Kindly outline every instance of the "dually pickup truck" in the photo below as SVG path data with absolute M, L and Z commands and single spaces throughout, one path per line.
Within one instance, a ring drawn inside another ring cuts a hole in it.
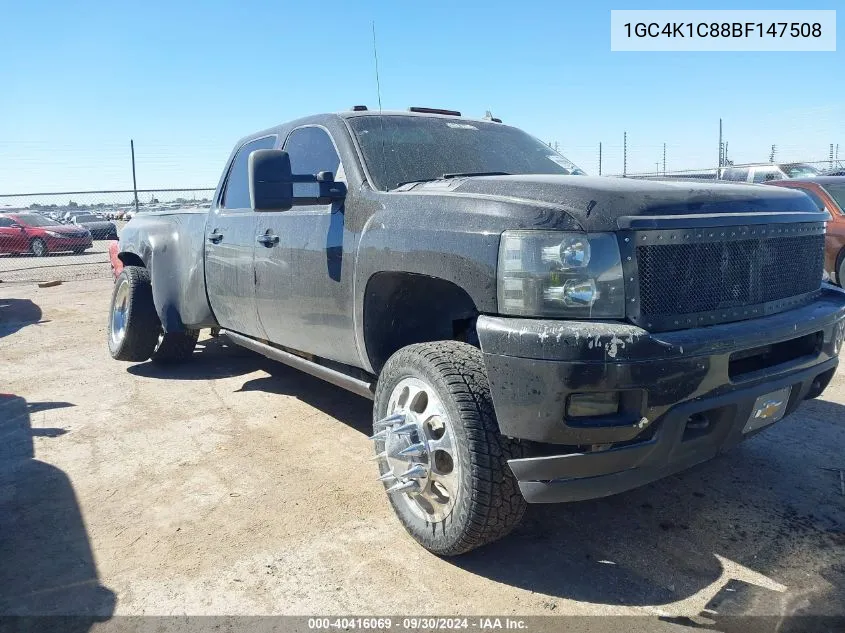
M 521 519 L 527 503 L 576 501 L 621 492 L 704 462 L 794 411 L 803 400 L 820 396 L 835 372 L 845 332 L 845 293 L 823 282 L 824 229 L 827 218 L 804 193 L 781 188 L 725 183 L 660 182 L 588 176 L 536 138 L 494 119 L 473 120 L 451 111 L 412 108 L 407 112 L 380 112 L 357 106 L 350 111 L 309 117 L 245 137 L 234 147 L 209 209 L 142 213 L 125 226 L 116 253 L 122 268 L 114 287 L 108 331 L 110 355 L 121 361 L 179 361 L 192 355 L 200 328 L 214 328 L 233 342 L 374 400 L 373 437 L 380 480 L 401 523 L 421 545 L 441 555 L 459 554 L 504 536 Z

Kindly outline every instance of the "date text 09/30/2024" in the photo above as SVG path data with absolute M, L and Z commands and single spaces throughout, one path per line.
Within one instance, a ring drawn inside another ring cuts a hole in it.
M 415 617 L 394 618 L 390 617 L 360 617 L 308 618 L 308 630 L 373 630 L 380 631 L 395 630 L 399 631 L 440 630 L 475 630 L 482 631 L 505 630 L 525 630 L 529 627 L 524 619 L 505 617 L 452 617 L 419 616 Z

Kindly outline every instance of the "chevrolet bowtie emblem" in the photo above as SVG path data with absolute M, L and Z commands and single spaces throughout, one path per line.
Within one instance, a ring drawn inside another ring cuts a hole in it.
M 784 400 L 767 400 L 754 412 L 754 418 L 764 419 L 768 418 L 777 413 L 783 404 Z

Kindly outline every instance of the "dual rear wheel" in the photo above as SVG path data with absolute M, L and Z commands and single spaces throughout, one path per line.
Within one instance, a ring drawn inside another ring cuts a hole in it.
M 108 345 L 111 356 L 117 360 L 141 362 L 148 360 L 163 363 L 179 362 L 190 357 L 194 350 L 198 336 L 198 330 L 187 330 L 180 332 L 165 333 L 154 307 L 149 272 L 144 268 L 136 266 L 125 266 L 116 281 L 113 292 L 110 316 L 108 327 Z

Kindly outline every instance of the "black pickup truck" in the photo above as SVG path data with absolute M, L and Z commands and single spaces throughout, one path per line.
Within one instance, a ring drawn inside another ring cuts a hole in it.
M 231 341 L 375 400 L 373 441 L 381 481 L 402 524 L 421 545 L 440 554 L 460 554 L 505 535 L 521 518 L 527 502 L 564 502 L 619 493 L 705 461 L 795 410 L 802 401 L 820 395 L 834 375 L 845 330 L 845 294 L 821 281 L 826 215 L 799 191 L 752 185 L 642 181 L 584 176 L 571 162 L 528 134 L 495 120 L 472 120 L 450 111 L 375 112 L 359 106 L 350 111 L 309 117 L 248 136 L 235 145 L 208 210 L 165 211 L 136 217 L 123 229 L 116 255 L 123 266 L 114 288 L 108 332 L 111 356 L 122 361 L 179 361 L 191 356 L 200 328 L 220 329 Z

